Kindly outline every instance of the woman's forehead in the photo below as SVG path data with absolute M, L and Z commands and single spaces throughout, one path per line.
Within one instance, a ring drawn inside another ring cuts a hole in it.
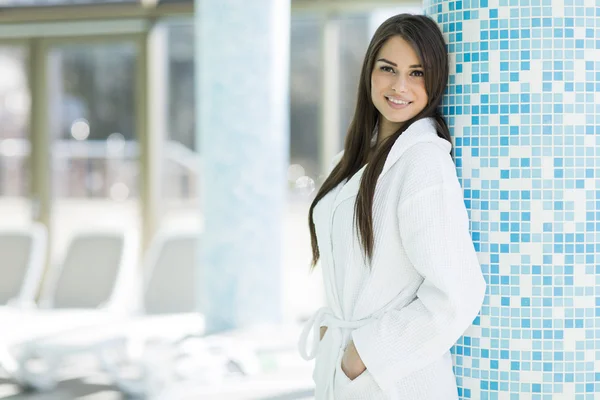
M 379 51 L 376 57 L 376 61 L 383 59 L 390 61 L 398 65 L 409 65 L 420 64 L 420 60 L 417 53 L 409 43 L 400 36 L 393 36 L 385 42 Z

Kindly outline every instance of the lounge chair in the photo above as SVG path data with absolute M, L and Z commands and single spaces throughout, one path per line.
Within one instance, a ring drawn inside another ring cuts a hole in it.
M 96 231 L 77 234 L 71 242 L 62 261 L 51 268 L 48 274 L 48 279 L 43 286 L 39 308 L 28 308 L 23 310 L 9 309 L 0 309 L 0 325 L 11 328 L 0 330 L 0 366 L 8 372 L 9 376 L 22 386 L 29 388 L 41 389 L 53 387 L 55 383 L 54 377 L 60 358 L 46 358 L 47 371 L 40 373 L 31 368 L 32 361 L 36 359 L 35 344 L 49 337 L 59 337 L 75 330 L 122 320 L 128 317 L 136 305 L 135 286 L 136 253 L 135 236 L 124 231 Z

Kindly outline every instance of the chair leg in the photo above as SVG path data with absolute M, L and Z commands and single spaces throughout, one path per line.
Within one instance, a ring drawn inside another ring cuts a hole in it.
M 105 343 L 97 348 L 94 352 L 101 366 L 102 370 L 108 374 L 113 384 L 123 393 L 129 398 L 141 398 L 145 397 L 145 388 L 141 379 L 134 379 L 124 376 L 122 369 L 124 366 L 130 368 L 138 367 L 139 362 L 136 358 L 128 349 L 128 341 L 124 339 L 121 339 Z
M 19 367 L 18 363 L 15 359 L 10 353 L 6 346 L 0 346 L 0 367 L 7 372 L 9 376 L 14 377 L 18 373 Z
M 58 383 L 56 378 L 56 374 L 60 365 L 60 356 L 47 354 L 42 356 L 32 349 L 26 350 L 19 356 L 18 363 L 18 372 L 15 374 L 17 383 L 25 390 L 44 391 L 49 391 L 54 389 Z M 45 366 L 43 372 L 34 371 L 29 364 L 36 359 Z

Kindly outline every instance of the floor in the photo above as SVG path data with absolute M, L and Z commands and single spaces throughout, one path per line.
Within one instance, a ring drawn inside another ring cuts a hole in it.
M 165 394 L 142 398 L 149 400 L 197 400 L 313 400 L 312 363 L 301 360 L 296 348 L 299 327 L 292 329 L 284 329 L 276 333 L 277 343 L 269 352 L 259 352 L 257 367 L 252 373 L 245 375 L 232 373 L 225 378 L 212 381 L 208 384 L 198 384 L 201 380 L 193 378 L 193 373 L 188 373 L 188 380 L 172 381 L 167 378 L 165 387 L 172 388 Z M 98 366 L 93 355 L 83 355 L 64 363 L 59 373 L 60 381 L 54 390 L 46 392 L 24 392 L 16 385 L 0 375 L 0 400 L 123 400 L 127 398 L 116 388 Z M 249 335 L 244 334 L 240 343 L 249 343 L 256 334 Z M 212 363 L 208 366 L 213 371 L 218 371 L 218 365 L 213 368 Z M 163 370 L 166 364 L 161 363 Z M 227 370 L 235 371 L 235 367 Z M 192 367 L 189 371 L 196 371 Z M 260 343 L 257 339 L 254 343 Z

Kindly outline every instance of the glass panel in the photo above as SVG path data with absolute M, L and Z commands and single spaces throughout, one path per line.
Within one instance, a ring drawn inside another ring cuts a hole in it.
M 168 102 L 167 107 L 167 129 L 164 151 L 163 197 L 166 202 L 162 225 L 168 225 L 170 229 L 198 228 L 200 214 L 199 205 L 199 190 L 198 186 L 200 162 L 199 151 L 195 135 L 195 99 L 194 26 L 192 20 L 169 23 L 166 32 L 166 51 L 168 76 L 167 81 Z
M 2 226 L 9 225 L 25 225 L 31 220 L 29 177 L 28 161 L 30 152 L 30 130 L 29 126 L 30 110 L 30 96 L 27 73 L 28 57 L 27 49 L 23 47 L 16 47 L 0 46 L 0 209 L 0 215 L 2 215 Z
M 88 44 L 61 46 L 51 50 L 49 56 L 50 112 L 51 134 L 54 139 L 53 154 L 53 175 L 52 188 L 55 201 L 53 208 L 54 231 L 53 250 L 54 255 L 60 254 L 73 235 L 80 229 L 99 229 L 103 228 L 138 229 L 139 218 L 138 187 L 139 166 L 138 161 L 138 144 L 135 138 L 135 107 L 134 94 L 136 47 L 133 43 L 113 44 Z
M 342 147 L 355 110 L 358 85 L 363 60 L 369 41 L 369 15 L 361 14 L 354 15 L 345 15 L 338 17 L 340 29 L 339 42 L 340 62 L 339 71 L 340 127 L 340 142 Z
M 321 94 L 322 68 L 321 31 L 322 23 L 317 16 L 303 16 L 292 16 L 291 31 L 291 49 L 290 92 L 291 100 L 290 129 L 290 164 L 301 167 L 296 169 L 305 173 L 301 173 L 292 171 L 291 175 L 305 175 L 315 181 L 321 172 L 319 163 L 320 131 Z
M 292 16 L 291 24 L 290 93 L 290 165 L 288 170 L 289 188 L 287 210 L 284 235 L 283 306 L 290 319 L 299 320 L 304 318 L 324 303 L 321 279 L 322 273 L 308 274 L 311 251 L 307 217 L 308 209 L 321 181 L 319 175 L 322 174 L 320 162 L 321 134 L 322 83 L 323 67 L 322 34 L 323 21 L 319 15 L 302 14 Z
M 199 151 L 196 146 L 195 129 L 195 91 L 194 62 L 194 24 L 190 21 L 186 23 L 172 24 L 168 30 L 168 42 L 169 96 L 169 139 L 179 142 L 187 148 Z

